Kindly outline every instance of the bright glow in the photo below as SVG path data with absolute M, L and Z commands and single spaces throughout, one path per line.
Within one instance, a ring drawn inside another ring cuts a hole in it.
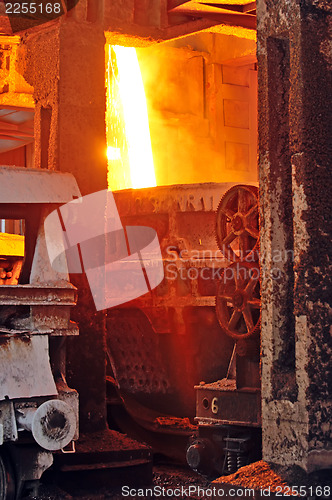
M 151 145 L 146 101 L 142 78 L 135 48 L 133 47 L 109 46 L 108 83 L 108 104 L 109 108 L 108 119 L 109 123 L 108 141 L 116 146 L 108 146 L 109 171 L 109 184 L 111 189 L 139 188 L 156 186 L 156 182 Z M 115 160 L 121 160 L 121 166 L 111 163 Z M 112 56 L 112 49 L 116 57 L 116 62 Z M 129 161 L 129 172 L 125 166 Z M 125 131 L 125 139 L 121 137 Z M 121 167 L 123 172 L 117 172 Z M 121 104 L 117 102 L 120 98 Z
M 116 147 L 108 146 L 107 149 L 107 157 L 109 161 L 121 160 L 121 152 L 120 148 Z
M 24 244 L 25 239 L 23 235 L 12 234 L 4 233 L 0 232 L 0 255 L 5 256 L 15 256 L 24 257 L 24 252 L 25 242 Z

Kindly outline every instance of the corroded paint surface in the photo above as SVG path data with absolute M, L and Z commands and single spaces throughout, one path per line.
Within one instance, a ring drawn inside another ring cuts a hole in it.
M 27 336 L 5 339 L 1 337 L 0 354 L 0 364 L 1 368 L 0 379 L 0 400 L 20 398 L 29 398 L 35 396 L 49 396 L 56 395 L 57 391 L 52 374 L 49 360 L 48 343 L 48 337 L 43 335 Z
M 326 194 L 331 187 L 330 164 L 329 113 L 326 99 L 331 93 L 330 59 L 327 51 L 330 22 L 327 3 L 318 1 L 306 2 L 257 0 L 258 28 L 259 100 L 260 123 L 259 127 L 262 266 L 273 267 L 272 257 L 274 249 L 291 250 L 291 260 L 284 262 L 285 279 L 278 284 L 262 279 L 262 381 L 263 403 L 263 458 L 276 463 L 301 465 L 307 471 L 332 466 L 331 456 L 328 452 L 331 443 L 330 404 L 332 381 L 330 359 L 332 346 L 329 325 L 331 303 L 328 294 L 329 281 L 331 204 Z M 276 92 L 271 96 L 272 61 L 278 50 L 282 61 L 278 82 L 272 84 Z M 287 362 L 292 356 L 296 356 L 287 377 L 278 363 L 280 351 Z M 292 346 L 283 339 L 284 325 L 295 320 L 293 327 L 287 329 L 289 338 L 293 337 Z M 271 123 L 271 116 L 277 117 L 277 123 Z M 282 382 L 287 391 L 279 387 Z M 289 50 L 288 60 L 284 54 Z

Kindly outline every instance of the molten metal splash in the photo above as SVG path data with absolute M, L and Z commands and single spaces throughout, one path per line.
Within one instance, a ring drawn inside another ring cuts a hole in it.
M 146 101 L 140 69 L 135 48 L 131 47 L 108 46 L 108 57 L 107 80 L 108 85 L 107 108 L 107 154 L 109 165 L 109 189 L 116 190 L 130 188 L 139 188 L 156 186 L 156 181 L 152 153 L 148 119 Z

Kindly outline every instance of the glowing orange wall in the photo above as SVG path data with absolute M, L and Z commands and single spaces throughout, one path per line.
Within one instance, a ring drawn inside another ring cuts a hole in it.
M 255 40 L 232 35 L 203 32 L 160 45 L 137 49 L 147 99 L 151 139 L 157 184 L 162 185 L 203 182 L 244 182 L 257 181 L 257 74 L 255 60 Z

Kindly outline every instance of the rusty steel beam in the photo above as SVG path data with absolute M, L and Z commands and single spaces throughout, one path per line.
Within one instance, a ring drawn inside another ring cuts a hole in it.
M 29 284 L 27 285 L 23 285 L 0 287 L 0 305 L 24 305 L 67 306 L 72 306 L 76 304 L 76 291 L 75 287 L 71 285 L 66 287 L 34 286 Z
M 12 109 L 14 113 L 18 111 L 18 107 L 16 106 L 11 105 L 7 104 L 1 104 L 0 117 L 6 116 L 10 113 L 7 113 L 3 114 L 2 112 L 6 110 L 11 111 Z M 8 37 L 2 36 L 0 40 L 1 40 L 2 45 L 4 39 L 10 40 L 10 43 L 13 43 L 11 39 L 17 39 L 17 42 L 14 42 L 18 44 L 20 38 L 17 36 L 12 37 Z M 31 107 L 23 106 L 21 107 L 20 105 L 19 110 L 20 112 L 23 111 L 33 112 L 35 108 Z
M 0 140 L 4 140 L 8 141 L 9 140 L 13 141 L 24 142 L 22 138 L 21 140 L 20 138 L 9 135 L 5 135 L 0 133 Z
M 29 138 L 33 139 L 35 134 L 18 130 L 16 131 L 7 130 L 0 127 L 0 134 L 4 137 L 2 138 L 16 140 L 22 140 L 19 138 Z
M 33 132 L 33 124 L 32 127 L 26 125 L 27 121 L 21 124 L 17 124 L 9 122 L 5 120 L 1 119 L 3 117 L 0 117 L 0 131 L 4 131 L 8 132 L 10 131 L 20 133 L 28 133 Z M 33 123 L 33 120 L 30 121 Z
M 256 15 L 240 12 L 236 12 L 233 10 L 229 10 L 193 1 L 189 1 L 184 4 L 169 10 L 169 13 L 187 15 L 193 17 L 210 19 L 221 24 L 239 26 L 250 29 L 256 29 Z
M 251 12 L 256 10 L 256 1 L 252 1 L 245 3 L 233 3 L 225 1 L 209 1 L 199 0 L 199 3 L 207 5 L 221 9 L 231 10 L 233 11 L 245 13 Z

